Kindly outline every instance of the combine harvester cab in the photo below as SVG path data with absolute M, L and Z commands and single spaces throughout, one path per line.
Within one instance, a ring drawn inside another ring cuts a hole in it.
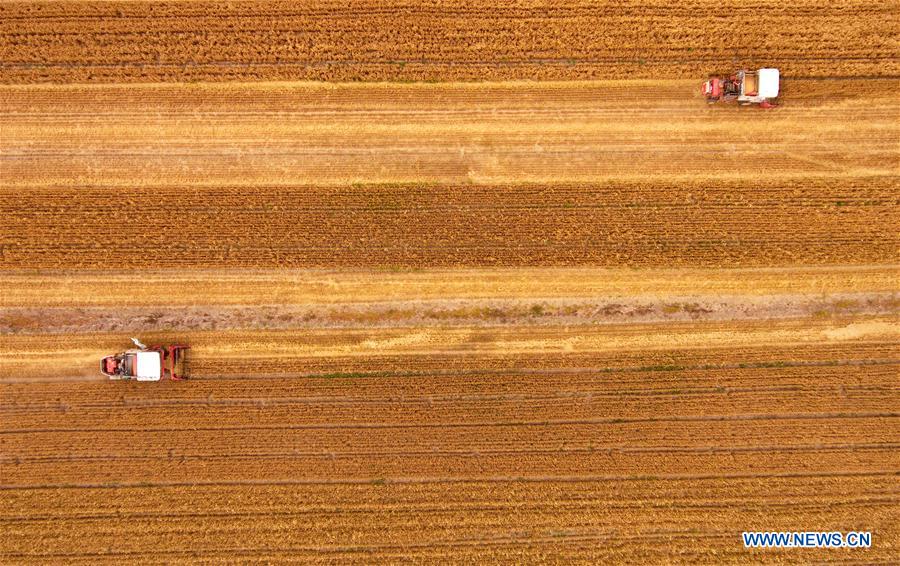
M 703 84 L 701 90 L 708 103 L 737 101 L 742 106 L 757 104 L 762 108 L 771 108 L 775 106 L 774 101 L 778 96 L 780 91 L 780 74 L 778 69 L 772 68 L 763 68 L 756 71 L 750 71 L 742 70 L 729 77 L 718 75 L 711 75 L 707 81 Z
M 138 348 L 127 350 L 118 354 L 104 357 L 100 363 L 100 372 L 112 380 L 159 381 L 166 378 L 177 381 L 186 379 L 185 351 L 190 347 L 185 345 L 173 345 L 148 347 L 133 337 L 132 340 Z

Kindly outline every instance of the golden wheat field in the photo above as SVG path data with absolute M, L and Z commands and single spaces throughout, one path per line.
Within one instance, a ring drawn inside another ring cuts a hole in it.
M 553 563 L 558 564 L 893 563 L 900 551 L 900 55 L 898 6 L 877 1 L 496 1 L 0 1 L 0 563 Z M 128 349 L 133 335 L 150 344 L 188 344 L 189 380 L 111 381 L 99 373 L 101 358 Z M 699 87 L 708 75 L 767 66 L 781 69 L 781 93 L 774 109 L 706 103 Z M 869 548 L 745 549 L 744 531 L 872 532 Z

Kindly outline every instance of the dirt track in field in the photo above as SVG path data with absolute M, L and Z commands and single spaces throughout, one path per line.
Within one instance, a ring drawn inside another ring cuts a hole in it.
M 171 328 L 186 332 L 217 330 L 276 330 L 369 327 L 525 327 L 697 321 L 771 320 L 896 314 L 900 308 L 900 295 L 895 291 L 898 267 L 849 267 L 723 270 L 714 272 L 703 270 L 540 269 L 422 272 L 410 273 L 364 272 L 194 271 L 176 276 L 165 272 L 142 272 L 140 276 L 64 275 L 0 275 L 0 334 L 52 334 L 114 332 L 142 333 Z
M 412 5 L 370 0 L 347 3 L 215 2 L 0 2 L 0 544 L 0 563 L 282 562 L 583 563 L 891 562 L 899 549 L 900 403 L 900 201 L 900 52 L 896 5 L 866 0 L 771 2 L 625 0 L 611 3 L 437 2 Z M 100 357 L 126 348 L 135 333 L 148 343 L 189 342 L 191 381 L 151 383 L 107 382 L 96 370 Z M 782 69 L 782 94 L 775 110 L 705 105 L 697 87 L 707 73 L 764 66 Z M 872 531 L 872 549 L 745 551 L 741 531 Z

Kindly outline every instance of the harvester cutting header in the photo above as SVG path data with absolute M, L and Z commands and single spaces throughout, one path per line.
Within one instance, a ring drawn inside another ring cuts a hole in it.
M 774 68 L 763 68 L 756 71 L 741 70 L 731 76 L 711 75 L 702 87 L 702 91 L 708 103 L 737 101 L 739 105 L 746 105 L 757 104 L 762 108 L 771 108 L 775 106 L 773 100 L 779 96 L 780 80 L 779 70 Z
M 178 381 L 186 378 L 186 370 L 184 356 L 185 351 L 190 347 L 185 345 L 157 345 L 150 347 L 146 346 L 136 338 L 132 338 L 132 342 L 138 347 L 113 355 L 104 357 L 100 364 L 100 370 L 102 374 L 114 380 L 160 381 L 165 378 Z

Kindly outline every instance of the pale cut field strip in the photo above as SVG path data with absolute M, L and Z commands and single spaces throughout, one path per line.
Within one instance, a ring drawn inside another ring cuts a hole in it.
M 124 307 L 222 305 L 300 305 L 396 301 L 588 298 L 597 297 L 624 298 L 658 298 L 695 295 L 748 296 L 797 294 L 804 295 L 827 295 L 843 293 L 888 293 L 897 291 L 900 286 L 900 267 L 893 265 L 737 269 L 522 268 L 518 269 L 398 270 L 341 271 L 337 270 L 240 270 L 142 271 L 138 274 L 111 274 L 86 271 L 24 273 L 0 272 L 0 307 Z
M 296 361 L 337 358 L 389 358 L 396 355 L 410 358 L 446 355 L 460 357 L 476 355 L 541 355 L 663 350 L 696 347 L 734 347 L 742 344 L 765 345 L 792 345 L 874 343 L 897 344 L 900 334 L 896 315 L 771 321 L 693 322 L 671 322 L 652 324 L 558 327 L 379 328 L 313 329 L 270 331 L 155 332 L 145 336 L 148 341 L 189 341 L 196 349 L 194 364 L 215 360 L 219 368 L 214 374 L 228 373 L 229 364 L 245 360 Z M 60 379 L 101 379 L 96 369 L 98 359 L 121 346 L 120 332 L 66 335 L 0 335 L 0 369 L 4 380 L 40 379 L 55 376 Z M 65 363 L 67 369 L 48 371 L 48 367 L 58 368 L 53 361 Z
M 783 107 L 771 112 L 731 107 L 706 107 L 696 81 L 648 80 L 551 83 L 339 84 L 317 83 L 169 85 L 49 85 L 0 87 L 4 127 L 0 181 L 8 188 L 50 187 L 259 186 L 322 185 L 360 183 L 563 183 L 624 180 L 687 181 L 698 178 L 752 182 L 798 177 L 840 178 L 897 174 L 900 127 L 897 92 L 888 81 L 785 81 Z

